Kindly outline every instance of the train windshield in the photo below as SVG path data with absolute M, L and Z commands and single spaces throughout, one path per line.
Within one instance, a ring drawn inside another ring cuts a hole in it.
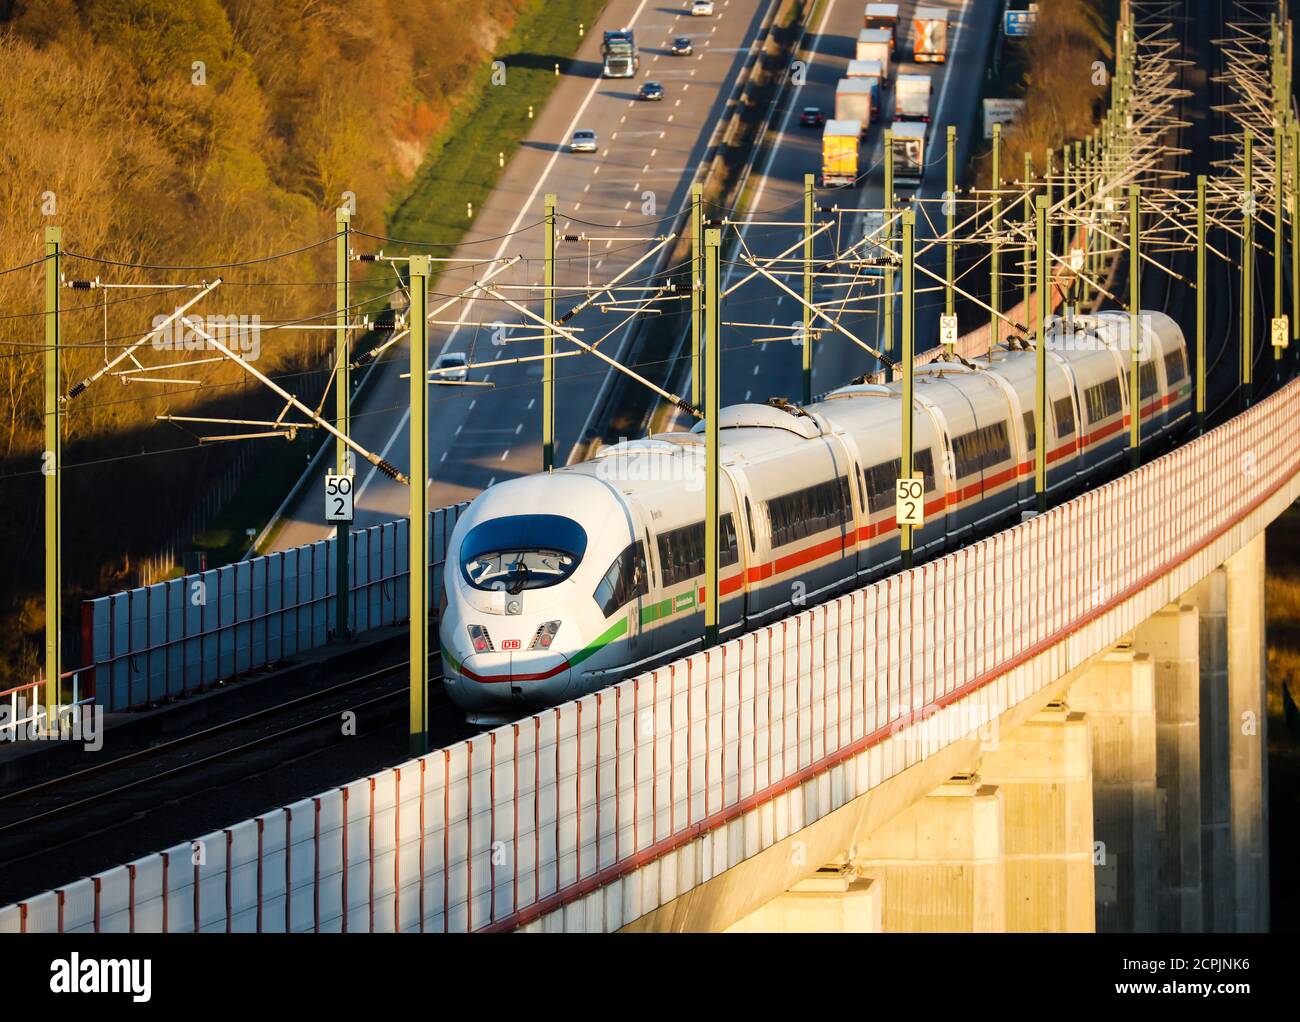
M 587 537 L 584 529 L 571 519 L 554 515 L 521 515 L 504 517 L 481 523 L 466 535 L 461 548 L 461 563 L 463 575 L 470 585 L 482 590 L 512 592 L 549 587 L 569 577 L 579 564 L 586 549 Z

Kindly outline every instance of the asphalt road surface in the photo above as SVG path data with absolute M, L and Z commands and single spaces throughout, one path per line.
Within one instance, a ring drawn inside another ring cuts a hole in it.
M 560 244 L 556 279 L 563 286 L 605 282 L 643 255 L 687 200 L 689 185 L 767 7 L 767 0 L 718 0 L 713 17 L 691 17 L 685 3 L 660 0 L 612 0 L 596 25 L 588 26 L 573 67 L 538 115 L 536 123 L 453 259 L 478 260 L 523 255 L 524 261 L 493 279 L 493 285 L 541 284 L 544 236 L 539 224 L 546 192 L 558 195 L 560 232 L 601 239 Z M 541 367 L 537 362 L 471 370 L 470 380 L 494 386 L 430 386 L 429 430 L 432 507 L 467 499 L 493 483 L 541 469 Z M 408 467 L 408 350 L 404 343 L 388 350 L 353 408 L 352 436 L 405 472 Z M 482 298 L 453 304 L 438 319 L 505 324 L 505 331 L 471 326 L 430 327 L 430 363 L 445 351 L 464 351 L 476 363 L 540 353 L 540 340 L 510 341 L 510 336 L 537 337 L 539 331 L 519 312 Z M 557 360 L 557 462 L 561 464 L 582 432 L 609 367 L 584 354 Z M 330 454 L 289 504 L 271 549 L 284 549 L 328 537 L 334 529 L 324 522 L 324 477 Z M 360 461 L 354 530 L 407 515 L 409 490 Z M 634 79 L 601 79 L 600 46 L 604 29 L 634 28 L 642 65 Z M 626 335 L 627 314 L 591 308 L 565 324 L 590 344 L 609 333 L 602 347 L 615 355 Z M 451 266 L 430 297 L 430 308 L 472 284 L 488 267 Z M 598 153 L 570 153 L 566 143 L 577 127 L 598 132 Z M 660 102 L 637 100 L 636 91 L 645 80 L 660 80 L 667 94 Z M 679 34 L 693 38 L 694 55 L 672 57 L 669 44 Z M 578 302 L 576 297 L 559 301 L 561 315 Z M 540 314 L 540 299 L 524 303 Z M 556 350 L 573 349 L 561 339 Z M 524 291 L 506 291 L 519 301 Z M 366 251 L 360 238 L 353 250 Z
M 543 237 L 539 223 L 546 192 L 558 194 L 560 234 L 584 234 L 588 240 L 560 243 L 556 278 L 575 295 L 558 302 L 563 314 L 590 283 L 607 281 L 646 252 L 686 201 L 689 183 L 764 13 L 763 0 L 722 0 L 713 18 L 689 17 L 684 6 L 641 0 L 614 0 L 581 46 L 572 72 L 559 86 L 454 258 L 474 261 L 521 254 L 525 260 L 493 280 L 493 285 L 540 284 Z M 540 366 L 537 362 L 471 370 L 470 379 L 493 387 L 435 386 L 430 389 L 430 497 L 433 507 L 471 498 L 489 484 L 541 469 Z M 772 126 L 774 143 L 760 158 L 749 187 L 755 219 L 800 221 L 804 174 L 820 170 L 820 129 L 800 128 L 798 113 L 806 105 L 833 112 L 835 86 L 853 57 L 863 10 L 860 0 L 828 0 L 806 45 L 811 48 L 807 79 Z M 941 197 L 945 187 L 946 125 L 958 128 L 957 166 L 963 168 L 975 119 L 991 34 L 998 30 L 996 5 L 975 0 L 945 0 L 951 12 L 948 61 L 940 65 L 911 63 L 913 0 L 904 0 L 892 74 L 922 72 L 934 80 L 924 179 L 919 189 L 895 187 L 899 196 Z M 801 351 L 791 340 L 760 342 L 759 337 L 789 336 L 791 324 L 802 317 L 798 302 L 761 277 L 741 287 L 724 302 L 723 322 L 755 325 L 724 328 L 723 403 L 801 396 Z M 431 327 L 430 362 L 444 351 L 464 351 L 475 364 L 540 352 L 538 333 L 522 314 L 494 300 L 458 301 L 438 318 L 467 323 L 502 323 L 504 330 L 470 325 Z M 354 407 L 353 436 L 407 471 L 407 348 L 391 347 Z M 588 426 L 596 396 L 611 369 L 589 355 L 557 359 L 557 463 L 562 463 Z M 883 113 L 864 142 L 861 159 L 868 172 L 860 188 L 818 189 L 818 205 L 862 208 L 883 206 L 883 126 L 892 118 L 893 88 L 888 89 Z M 287 509 L 272 548 L 284 549 L 332 535 L 323 518 L 324 459 Z M 813 392 L 824 392 L 878 366 L 874 358 L 843 335 L 828 331 L 815 343 Z M 355 529 L 393 520 L 408 513 L 408 489 L 361 463 Z M 625 25 L 636 29 L 642 68 L 635 79 L 600 78 L 601 31 Z M 591 308 L 567 323 L 583 339 L 616 355 L 627 335 L 627 313 Z M 917 351 L 934 346 L 942 297 L 934 281 L 917 274 Z M 801 227 L 744 227 L 745 245 L 756 254 L 774 255 L 798 240 Z M 472 284 L 488 267 L 451 265 L 430 297 L 430 308 Z M 840 320 L 856 335 L 877 345 L 880 325 L 876 312 L 853 312 Z M 567 140 L 576 128 L 591 128 L 600 136 L 598 153 L 568 153 Z M 862 236 L 861 216 L 840 215 L 834 229 L 842 246 Z M 648 78 L 665 84 L 664 102 L 639 101 L 635 90 Z M 672 57 L 667 47 L 676 35 L 692 36 L 696 51 L 691 57 Z M 542 303 L 508 287 L 504 293 L 540 313 Z M 844 290 L 819 286 L 815 301 L 841 297 Z M 748 271 L 733 264 L 723 274 L 728 286 Z M 918 213 L 918 246 L 930 234 L 926 218 Z M 936 249 L 926 263 L 941 273 L 942 256 Z

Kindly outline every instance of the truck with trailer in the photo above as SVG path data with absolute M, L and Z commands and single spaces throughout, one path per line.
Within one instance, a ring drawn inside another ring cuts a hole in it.
M 895 184 L 917 186 L 921 184 L 924 171 L 927 125 L 920 121 L 904 121 L 894 123 L 891 127 L 893 134 L 892 161 Z
M 851 60 L 847 66 L 846 77 L 852 79 L 864 79 L 870 82 L 872 87 L 872 109 L 873 117 L 879 113 L 882 75 L 882 69 L 879 61 L 867 61 Z
M 913 55 L 916 62 L 946 63 L 948 41 L 948 10 L 942 7 L 932 6 L 918 6 L 913 15 L 914 38 Z
M 880 29 L 887 30 L 890 34 L 890 49 L 892 55 L 896 42 L 897 28 L 900 16 L 898 3 L 867 3 L 864 12 L 864 29 Z
M 639 60 L 633 30 L 628 27 L 618 30 L 608 30 L 603 33 L 602 51 L 603 65 L 602 76 L 608 78 L 630 78 L 635 76 L 639 68 Z
M 930 118 L 930 108 L 932 89 L 932 81 L 928 74 L 899 74 L 896 81 L 894 116 L 895 122 L 912 121 L 928 122 Z
M 860 122 L 860 131 L 864 135 L 868 132 L 871 124 L 873 107 L 872 96 L 873 90 L 871 81 L 863 78 L 844 78 L 837 83 L 834 117 L 838 120 L 855 120 Z
M 855 60 L 878 61 L 881 65 L 881 88 L 887 88 L 890 70 L 891 50 L 890 41 L 891 35 L 886 29 L 862 29 L 856 41 Z
M 855 120 L 831 119 L 825 124 L 823 135 L 822 185 L 826 187 L 841 187 L 856 185 L 859 171 L 859 147 L 862 130 L 862 124 Z

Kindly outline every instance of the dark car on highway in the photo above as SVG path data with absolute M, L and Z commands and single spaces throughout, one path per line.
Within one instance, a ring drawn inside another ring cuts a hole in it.
M 676 37 L 673 41 L 671 49 L 672 55 L 679 56 L 691 55 L 693 51 L 692 41 L 687 37 Z
M 643 100 L 662 100 L 664 97 L 664 89 L 661 83 L 654 81 L 647 81 L 641 85 L 638 93 L 638 97 Z
M 808 106 L 803 109 L 800 116 L 800 125 L 806 127 L 818 127 L 824 124 L 826 119 L 825 114 L 817 107 Z

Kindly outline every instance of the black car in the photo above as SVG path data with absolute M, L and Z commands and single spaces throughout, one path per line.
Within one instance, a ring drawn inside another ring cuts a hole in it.
M 693 52 L 693 47 L 691 39 L 687 37 L 676 37 L 673 41 L 671 49 L 672 55 L 679 56 L 691 55 Z
M 825 114 L 817 107 L 808 106 L 803 109 L 800 116 L 800 125 L 806 127 L 818 127 L 823 125 L 826 119 Z
M 638 93 L 638 97 L 643 100 L 656 100 L 661 101 L 664 97 L 664 89 L 661 83 L 654 81 L 647 81 L 641 85 Z

